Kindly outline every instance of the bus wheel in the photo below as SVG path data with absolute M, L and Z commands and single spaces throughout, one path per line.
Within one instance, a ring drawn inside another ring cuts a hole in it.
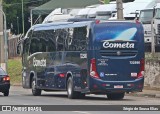
M 107 96 L 109 100 L 120 100 L 124 98 L 125 93 L 108 93 Z
M 35 96 L 40 96 L 41 94 L 41 90 L 36 88 L 36 82 L 33 76 L 32 83 L 32 94 Z
M 67 82 L 67 91 L 68 97 L 69 99 L 73 99 L 78 98 L 78 92 L 74 91 L 73 86 L 73 81 L 71 77 L 70 76 Z

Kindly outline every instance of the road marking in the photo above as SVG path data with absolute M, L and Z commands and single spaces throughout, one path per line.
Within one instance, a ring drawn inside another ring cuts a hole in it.
M 79 111 L 72 111 L 74 112 L 84 114 L 89 114 L 91 113 Z

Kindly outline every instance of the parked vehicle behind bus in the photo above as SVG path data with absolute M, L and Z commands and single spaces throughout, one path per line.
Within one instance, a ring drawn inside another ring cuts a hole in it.
M 148 8 L 141 10 L 140 15 L 139 21 L 142 22 L 144 29 L 144 35 L 145 43 L 147 43 L 151 44 L 152 40 L 152 32 L 151 28 L 152 30 L 151 25 L 152 27 L 151 23 L 153 18 L 154 23 L 153 21 L 153 25 L 155 40 L 155 44 L 158 45 L 160 44 L 160 30 L 159 32 L 160 24 L 160 3 L 158 3 L 152 8 Z
M 21 49 L 22 60 L 23 66 L 22 78 L 23 88 L 32 88 L 32 94 L 36 96 L 41 94 L 41 90 L 48 91 L 53 91 L 58 90 L 63 91 L 67 90 L 68 98 L 83 98 L 87 94 L 106 94 L 109 99 L 123 99 L 126 92 L 142 91 L 143 87 L 144 79 L 144 42 L 143 29 L 141 23 L 137 22 L 121 21 L 109 21 L 101 23 L 97 22 L 84 21 L 82 22 L 62 22 L 42 24 L 36 25 L 31 28 L 24 39 L 22 39 L 18 46 L 18 49 Z
M 96 8 L 96 19 L 100 20 L 105 21 L 109 20 L 110 17 L 111 19 L 111 17 L 115 12 L 116 14 L 117 9 L 116 11 L 116 3 L 112 3 L 114 4 L 105 4 L 101 5 Z

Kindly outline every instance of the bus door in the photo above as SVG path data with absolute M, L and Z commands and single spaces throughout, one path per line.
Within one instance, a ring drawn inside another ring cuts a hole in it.
M 62 86 L 58 84 L 62 81 L 60 79 L 59 81 L 59 76 L 60 68 L 61 70 L 60 64 L 62 64 L 62 52 L 54 52 L 47 54 L 49 55 L 48 57 L 47 66 L 45 70 L 45 85 L 43 85 L 47 88 L 58 88 Z

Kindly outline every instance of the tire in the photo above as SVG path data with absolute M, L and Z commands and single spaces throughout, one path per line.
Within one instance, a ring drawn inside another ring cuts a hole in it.
M 73 81 L 71 77 L 69 77 L 67 81 L 67 90 L 68 98 L 71 99 L 75 99 L 79 97 L 79 92 L 74 91 L 73 85 Z
M 41 94 L 41 92 L 42 90 L 36 88 L 36 82 L 34 77 L 33 76 L 32 83 L 32 94 L 35 96 L 40 96 Z
M 3 92 L 4 96 L 9 96 L 9 90 L 5 91 L 4 94 Z
M 107 96 L 109 100 L 120 100 L 124 98 L 125 93 L 108 93 Z

